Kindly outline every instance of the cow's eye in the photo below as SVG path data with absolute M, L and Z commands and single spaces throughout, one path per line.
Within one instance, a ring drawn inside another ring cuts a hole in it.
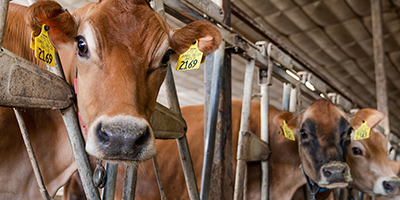
M 161 66 L 165 67 L 167 66 L 171 56 L 172 53 L 173 55 L 174 51 L 171 49 L 169 49 L 164 55 L 161 61 Z
M 352 149 L 352 153 L 355 155 L 362 155 L 362 151 L 358 148 L 357 147 L 353 147 Z
M 77 44 L 77 49 L 79 56 L 83 57 L 86 56 L 87 56 L 88 52 L 88 48 L 85 38 L 81 36 L 79 36 L 76 38 Z
M 305 130 L 301 129 L 303 130 L 300 130 L 302 140 L 303 139 L 307 139 L 308 137 L 308 135 Z

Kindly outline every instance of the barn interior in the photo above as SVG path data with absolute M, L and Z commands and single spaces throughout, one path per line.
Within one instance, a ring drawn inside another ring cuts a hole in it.
M 231 0 L 230 5 L 231 26 L 236 34 L 254 44 L 260 41 L 272 43 L 296 63 L 290 71 L 297 74 L 301 83 L 301 72 L 306 72 L 316 79 L 315 84 L 321 83 L 308 89 L 316 95 L 302 95 L 301 99 L 303 108 L 308 106 L 316 97 L 333 99 L 344 102 L 344 109 L 348 112 L 363 108 L 377 108 L 379 93 L 383 88 L 377 86 L 374 58 L 373 31 L 370 1 L 360 0 Z M 400 0 L 381 0 L 383 29 L 384 62 L 387 85 L 387 97 L 390 127 L 389 139 L 398 153 L 399 149 L 400 121 Z M 180 106 L 186 106 L 205 103 L 204 93 L 205 77 L 204 65 L 200 69 L 182 72 L 173 70 Z M 233 98 L 241 98 L 243 95 L 246 60 L 240 51 L 232 54 L 231 89 Z M 270 103 L 278 108 L 282 108 L 282 99 L 285 80 L 277 76 L 273 77 L 270 92 Z M 56 0 L 71 12 L 76 9 L 93 0 Z M 182 20 L 179 16 L 174 16 L 167 12 L 167 21 L 177 29 L 189 21 Z M 168 105 L 166 92 L 163 85 L 157 100 L 163 104 Z M 260 93 L 259 81 L 253 81 L 253 94 Z M 13 0 L 14 3 L 28 5 L 27 0 Z M 274 64 L 284 69 L 279 62 Z M 254 80 L 258 80 L 257 72 L 254 76 Z M 169 1 L 164 1 L 167 6 Z

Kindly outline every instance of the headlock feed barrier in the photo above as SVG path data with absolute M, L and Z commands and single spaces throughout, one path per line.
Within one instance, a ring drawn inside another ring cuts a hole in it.
M 206 82 L 205 97 L 205 150 L 200 194 L 197 186 L 186 137 L 186 124 L 181 115 L 180 108 L 171 67 L 169 65 L 165 81 L 170 110 L 158 103 L 151 119 L 151 124 L 157 139 L 176 139 L 180 155 L 190 199 L 198 199 L 207 200 L 211 195 L 213 160 L 221 158 L 214 158 L 216 134 L 226 134 L 226 132 L 217 133 L 218 119 L 218 109 L 227 101 L 220 102 L 220 93 L 230 86 L 230 80 L 226 79 L 226 70 L 230 73 L 230 53 L 237 54 L 246 60 L 243 100 L 237 158 L 236 174 L 233 193 L 224 195 L 236 200 L 245 199 L 246 189 L 246 163 L 250 161 L 262 161 L 262 171 L 261 199 L 268 199 L 268 156 L 270 151 L 268 145 L 269 92 L 273 77 L 284 82 L 282 104 L 282 110 L 298 111 L 302 108 L 301 98 L 317 99 L 328 96 L 334 103 L 343 107 L 345 111 L 349 112 L 354 102 L 349 101 L 346 97 L 310 71 L 304 63 L 299 62 L 290 55 L 275 42 L 259 42 L 254 44 L 233 31 L 228 22 L 223 20 L 230 14 L 230 9 L 223 9 L 210 0 L 153 0 L 150 5 L 165 18 L 166 13 L 186 23 L 196 20 L 208 21 L 216 25 L 220 31 L 224 40 L 219 49 L 207 57 L 205 75 Z M 3 91 L 0 101 L 1 106 L 15 107 L 15 111 L 21 131 L 43 198 L 50 199 L 44 184 L 27 134 L 27 130 L 17 108 L 56 109 L 60 109 L 66 127 L 87 198 L 93 200 L 103 199 L 108 200 L 114 198 L 117 169 L 118 164 L 106 163 L 107 179 L 101 198 L 99 193 L 92 180 L 92 172 L 87 155 L 84 149 L 84 142 L 73 105 L 74 93 L 71 87 L 66 83 L 58 56 L 56 56 L 56 65 L 57 69 L 54 74 L 2 48 L 0 60 L 1 66 L 0 73 L 8 75 L 10 80 L 38 80 L 37 85 L 43 86 L 35 89 L 35 101 L 21 95 L 13 96 Z M 261 120 L 267 123 L 261 123 L 261 139 L 249 131 L 249 121 L 251 101 L 253 97 L 261 97 Z M 135 193 L 137 170 L 138 165 L 128 165 L 125 180 L 123 199 L 134 199 Z M 2 46 L 9 0 L 0 1 L 1 14 L 0 19 L 0 45 Z M 15 90 L 27 88 L 23 81 L 11 81 L 12 84 L 1 83 L 0 89 L 7 90 L 11 87 Z M 157 161 L 154 156 L 153 162 L 162 199 L 166 199 L 159 174 Z M 260 94 L 252 94 L 253 76 L 257 66 L 258 80 L 260 88 Z M 52 91 L 50 96 L 41 91 L 52 89 L 54 85 L 62 89 Z M 223 5 L 229 5 L 231 1 L 223 0 Z M 215 185 L 212 187 L 227 187 L 223 185 Z M 44 80 L 47 84 L 38 84 Z

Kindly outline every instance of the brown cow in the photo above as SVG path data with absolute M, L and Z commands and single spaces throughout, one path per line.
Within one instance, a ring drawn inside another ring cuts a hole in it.
M 348 154 L 347 161 L 351 169 L 351 173 L 353 177 L 353 181 L 350 186 L 359 190 L 368 195 L 385 196 L 389 197 L 391 196 L 400 195 L 400 180 L 391 169 L 389 163 L 389 155 L 391 148 L 390 142 L 386 139 L 384 135 L 380 133 L 376 130 L 372 129 L 370 137 L 368 139 L 358 140 L 354 140 L 354 135 L 353 135 Z M 362 125 L 363 121 L 366 121 L 368 126 L 372 128 L 374 127 L 383 119 L 383 114 L 374 109 L 362 109 L 353 117 L 350 124 L 355 130 Z
M 91 154 L 101 159 L 128 162 L 140 162 L 155 156 L 154 136 L 148 122 L 154 108 L 158 92 L 166 73 L 166 67 L 171 55 L 175 58 L 187 50 L 196 39 L 200 50 L 206 55 L 217 49 L 221 41 L 221 35 L 213 25 L 205 22 L 194 22 L 178 30 L 174 29 L 164 21 L 160 15 L 151 9 L 148 2 L 144 0 L 104 0 L 94 3 L 90 3 L 70 14 L 57 3 L 53 1 L 40 1 L 27 8 L 22 6 L 10 4 L 4 46 L 7 49 L 29 60 L 34 61 L 33 52 L 29 47 L 31 32 L 38 36 L 43 23 L 50 27 L 49 32 L 51 41 L 59 53 L 67 81 L 77 88 L 77 109 L 80 113 L 85 126 L 88 127 L 86 150 Z M 58 188 L 62 186 L 76 169 L 63 122 L 59 111 L 26 110 L 23 114 L 44 179 L 50 195 L 54 195 Z M 40 195 L 20 134 L 12 108 L 0 108 L 0 130 L 2 130 L 0 142 L 0 199 L 39 199 Z M 75 86 L 74 78 L 79 78 Z
M 293 118 L 291 113 L 285 111 L 281 111 L 270 105 L 270 123 L 273 123 L 273 118 L 280 122 L 279 118 L 287 119 L 289 124 L 294 132 L 297 118 L 302 117 L 305 122 L 305 116 L 316 121 L 318 126 L 318 136 L 320 145 L 317 156 L 325 159 L 324 153 L 320 148 L 329 152 L 329 156 L 333 159 L 342 160 L 346 154 L 342 149 L 347 149 L 350 139 L 348 135 L 349 125 L 346 119 L 344 118 L 345 114 L 334 106 L 329 100 L 317 100 L 304 112 L 298 115 Z M 302 185 L 306 184 L 306 180 L 302 171 L 299 167 L 301 163 L 298 151 L 298 143 L 287 139 L 279 133 L 280 130 L 278 126 L 270 125 L 270 144 L 271 150 L 270 163 L 270 199 L 291 199 L 296 189 Z M 188 199 L 188 195 L 185 188 L 185 182 L 180 163 L 179 156 L 175 141 L 156 141 L 157 155 L 165 191 L 168 199 Z M 188 126 L 187 136 L 193 160 L 194 168 L 199 186 L 202 168 L 204 142 L 203 137 L 204 130 L 203 105 L 191 106 L 182 108 L 182 114 L 186 121 Z M 248 188 L 247 199 L 260 199 L 260 166 L 259 162 L 250 162 L 248 165 Z M 147 178 L 139 177 L 137 188 L 137 199 L 160 199 L 155 178 L 151 179 Z M 239 130 L 242 102 L 241 100 L 232 100 L 232 134 L 233 153 L 237 151 L 237 142 Z M 260 101 L 254 100 L 252 102 L 250 121 L 250 131 L 260 136 Z M 339 181 L 331 184 L 343 186 L 348 184 L 344 178 L 332 172 L 332 176 L 338 177 Z M 151 162 L 142 163 L 140 170 L 151 167 Z M 313 141 L 308 141 L 307 138 L 303 138 L 303 145 L 307 145 Z M 117 185 L 117 193 L 122 189 L 122 182 Z M 322 125 L 327 128 L 326 132 L 319 132 Z M 310 129 L 310 137 L 316 137 L 315 133 Z M 151 169 L 146 172 L 154 177 L 154 173 Z M 311 173 L 315 173 L 322 170 L 310 169 Z M 305 159 L 311 157 L 304 152 L 303 157 Z M 305 146 L 302 151 L 308 151 L 309 146 Z M 310 174 L 311 177 L 317 177 L 322 175 Z M 74 193 L 77 191 L 67 191 L 64 193 Z M 310 165 L 322 165 L 317 162 Z M 120 179 L 123 177 L 123 173 L 119 173 Z M 320 159 L 326 163 L 330 160 Z M 344 170 L 349 170 L 346 168 L 340 168 Z M 310 127 L 304 127 L 306 130 Z M 323 118 L 327 120 L 319 120 Z

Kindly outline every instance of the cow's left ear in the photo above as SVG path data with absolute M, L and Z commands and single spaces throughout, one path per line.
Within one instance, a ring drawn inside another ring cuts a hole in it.
M 45 24 L 50 26 L 49 33 L 52 43 L 56 46 L 62 43 L 66 43 L 72 41 L 76 35 L 77 30 L 77 26 L 73 16 L 65 9 L 61 5 L 54 1 L 38 1 L 30 6 L 27 11 L 26 17 L 26 21 L 29 27 L 33 30 L 33 34 L 35 37 L 39 35 L 41 31 L 42 25 Z
M 275 116 L 273 120 L 274 124 L 280 128 L 281 134 L 283 133 L 284 121 L 285 121 L 287 125 L 296 136 L 296 131 L 295 131 L 297 127 L 297 123 L 298 123 L 297 117 L 294 117 L 292 113 L 288 111 L 281 111 L 280 113 Z
M 198 46 L 199 50 L 203 52 L 203 57 L 211 53 L 217 49 L 222 41 L 222 36 L 218 29 L 213 25 L 207 22 L 201 21 L 195 21 L 181 28 L 174 31 L 170 39 L 170 45 L 173 50 L 178 53 L 178 55 L 182 54 L 188 50 L 194 40 L 198 40 L 199 42 Z
M 369 128 L 370 127 L 371 128 L 375 126 L 382 120 L 384 116 L 383 113 L 375 109 L 369 108 L 364 108 L 359 111 L 351 118 L 350 123 L 351 127 L 355 130 L 359 128 L 363 122 L 364 121 L 366 121 Z

